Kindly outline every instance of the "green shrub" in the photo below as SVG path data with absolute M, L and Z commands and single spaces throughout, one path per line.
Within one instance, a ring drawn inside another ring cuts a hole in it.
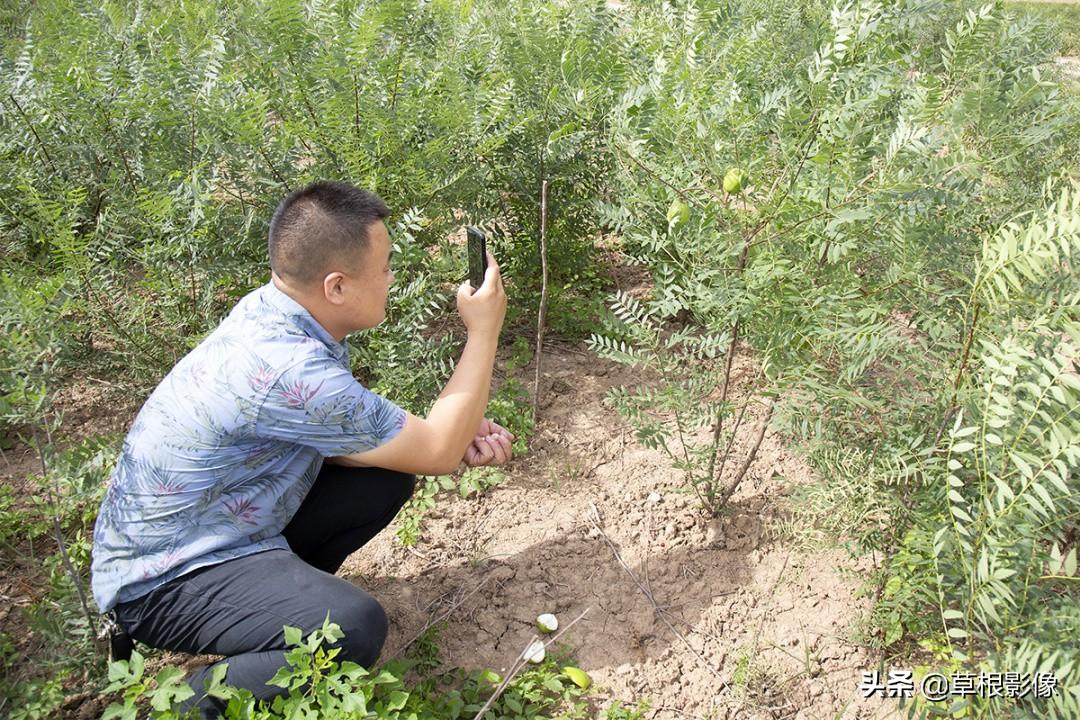
M 1075 350 L 1077 320 L 1075 195 L 1064 178 L 1076 163 L 1076 100 L 1043 76 L 1054 51 L 1039 25 L 992 4 L 976 7 L 914 1 L 833 5 L 809 2 L 781 10 L 772 3 L 663 5 L 634 8 L 627 51 L 651 61 L 630 66 L 627 90 L 616 103 L 611 122 L 620 196 L 599 205 L 608 229 L 621 235 L 621 249 L 649 270 L 653 283 L 646 295 L 611 297 L 612 315 L 589 342 L 604 357 L 644 370 L 640 387 L 614 389 L 608 397 L 646 444 L 664 449 L 710 512 L 720 512 L 754 457 L 754 439 L 732 459 L 734 431 L 745 417 L 816 445 L 858 453 L 877 478 L 860 491 L 894 495 L 884 501 L 860 500 L 862 508 L 904 507 L 889 523 L 857 519 L 846 528 L 889 556 L 876 618 L 889 652 L 911 651 L 900 640 L 921 640 L 946 649 L 943 661 L 973 670 L 1054 670 L 1063 684 L 1075 686 L 1075 582 L 1070 556 L 1075 540 Z M 1044 711 L 1060 718 L 1076 714 L 1075 695 L 1063 691 Z M 1052 205 L 1026 227 L 1010 224 L 1021 210 L 1042 205 L 1045 193 Z M 974 715 L 1004 710 L 1008 699 L 966 705 Z M 835 488 L 848 481 L 842 468 L 824 468 Z M 745 172 L 744 188 L 722 181 L 732 168 Z M 738 354 L 751 362 L 735 380 Z M 1006 412 L 1008 431 L 992 429 Z M 855 503 L 833 518 L 851 517 Z
M 644 371 L 640 388 L 616 388 L 608 397 L 647 444 L 664 449 L 709 511 L 721 512 L 754 461 L 755 443 L 769 429 L 808 444 L 826 483 L 809 505 L 825 531 L 847 535 L 853 550 L 882 549 L 888 557 L 875 616 L 886 653 L 928 646 L 938 662 L 958 667 L 1052 668 L 1075 686 L 1075 559 L 1075 388 L 1071 383 L 1076 320 L 1074 198 L 1065 176 L 1077 165 L 1077 96 L 1048 80 L 1057 45 L 1049 29 L 1012 6 L 913 0 L 832 4 L 822 0 L 664 3 L 470 2 L 403 0 L 136 3 L 34 2 L 24 28 L 0 27 L 11 40 L 0 60 L 0 266 L 0 421 L 8 428 L 40 422 L 61 373 L 77 368 L 108 372 L 142 393 L 212 328 L 239 297 L 266 280 L 264 240 L 271 211 L 285 192 L 315 178 L 344 178 L 377 191 L 392 204 L 396 282 L 387 323 L 353 340 L 354 369 L 368 385 L 421 414 L 449 375 L 460 336 L 445 329 L 466 262 L 452 234 L 466 221 L 485 225 L 508 278 L 510 328 L 531 328 L 539 295 L 540 186 L 549 181 L 550 328 L 589 338 L 598 354 Z M 423 509 L 444 489 L 469 495 L 499 481 L 498 470 L 425 479 L 399 525 L 402 539 L 416 541 Z M 652 277 L 647 291 L 606 297 L 592 239 L 607 232 L 615 255 L 638 262 Z M 70 539 L 84 537 L 92 515 L 92 482 L 57 466 L 75 492 L 56 491 L 52 507 Z M 510 376 L 493 395 L 490 412 L 524 441 L 532 429 L 525 383 Z M 136 698 L 159 690 L 128 666 L 121 678 Z M 1026 225 L 1009 224 L 1045 198 L 1053 201 Z M 962 712 L 1032 711 L 995 701 Z M 1076 711 L 1064 694 L 1047 711 L 1063 718 Z M 754 424 L 748 453 L 734 437 Z M 71 543 L 77 560 L 86 540 Z
M 1010 0 L 1008 4 L 1010 10 L 1020 15 L 1030 15 L 1047 23 L 1052 29 L 1053 36 L 1051 42 L 1060 49 L 1060 54 L 1068 56 L 1077 56 L 1080 52 L 1080 9 L 1071 3 L 1055 2 L 1028 2 L 1027 0 L 1017 1 Z
M 24 270 L 13 270 L 0 275 L 0 388 L 0 428 L 6 439 L 9 432 L 26 432 L 28 428 L 39 423 L 47 409 L 47 381 L 66 366 L 70 366 L 79 353 L 76 328 L 67 313 L 71 303 L 65 281 L 61 276 L 43 278 Z
M 1047 206 L 1002 227 L 985 241 L 966 305 L 969 341 L 957 365 L 955 412 L 939 440 L 927 444 L 910 469 L 923 480 L 915 522 L 893 560 L 884 602 L 898 618 L 918 618 L 915 635 L 940 637 L 942 658 L 972 670 L 1003 669 L 1026 673 L 1053 672 L 1060 685 L 1051 700 L 963 697 L 950 709 L 969 708 L 976 714 L 1014 711 L 1025 716 L 1068 718 L 1080 712 L 1080 606 L 1071 585 L 1077 581 L 1076 517 L 1080 512 L 1077 469 L 1080 465 L 1080 380 L 1075 372 L 1080 355 L 1080 297 L 1073 270 L 1080 259 L 1080 186 L 1063 187 L 1047 185 Z M 926 615 L 926 607 L 936 607 L 936 615 Z
M 399 280 L 391 301 L 393 328 L 369 333 L 365 368 L 413 407 L 424 407 L 446 370 L 452 340 L 438 336 L 430 363 L 406 372 L 402 364 L 416 358 L 417 331 L 449 304 L 445 286 L 463 278 L 464 257 L 446 238 L 465 221 L 486 224 L 508 276 L 513 309 L 532 319 L 538 300 L 539 177 L 553 184 L 549 214 L 552 327 L 574 316 L 602 282 L 591 259 L 592 195 L 605 191 L 610 159 L 604 147 L 604 116 L 619 87 L 621 55 L 614 52 L 618 17 L 600 4 L 510 2 L 463 7 L 412 0 L 317 3 L 183 3 L 166 6 L 92 5 L 70 0 L 35 5 L 16 58 L 0 62 L 0 91 L 5 100 L 0 152 L 11 168 L 0 181 L 0 231 L 8 258 L 36 265 L 64 282 L 82 306 L 81 321 L 101 357 L 142 385 L 153 383 L 214 326 L 239 296 L 266 280 L 265 236 L 272 209 L 289 190 L 316 178 L 344 178 L 379 192 L 402 217 L 395 239 Z
M 490 670 L 467 673 L 459 670 L 425 678 L 411 689 L 400 680 L 415 663 L 411 661 L 396 661 L 377 671 L 369 671 L 352 662 L 335 660 L 340 649 L 328 646 L 343 637 L 339 627 L 327 619 L 322 627 L 304 638 L 298 628 L 284 627 L 285 637 L 290 649 L 285 656 L 287 664 L 267 683 L 289 691 L 271 702 L 255 701 L 248 690 L 234 688 L 224 684 L 225 666 L 220 664 L 208 681 L 204 693 L 227 703 L 226 719 L 269 720 L 298 717 L 375 718 L 382 720 L 451 720 L 474 717 L 494 691 Z M 177 706 L 195 695 L 193 690 L 183 682 L 183 671 L 173 667 L 162 668 L 152 678 L 146 674 L 143 657 L 136 652 L 130 661 L 113 662 L 110 667 L 108 691 L 121 693 L 122 700 L 107 707 L 102 720 L 135 718 L 143 704 L 150 704 L 152 719 L 167 720 L 183 717 Z M 583 691 L 563 677 L 552 659 L 521 672 L 491 706 L 492 717 L 541 718 L 554 711 L 565 720 L 585 718 L 586 704 L 579 701 Z

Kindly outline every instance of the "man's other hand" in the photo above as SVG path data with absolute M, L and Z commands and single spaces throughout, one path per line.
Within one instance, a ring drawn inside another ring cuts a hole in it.
M 475 437 L 465 451 L 462 461 L 469 467 L 474 467 L 506 464 L 512 457 L 512 441 L 516 438 L 513 434 L 495 422 L 485 418 L 481 422 Z

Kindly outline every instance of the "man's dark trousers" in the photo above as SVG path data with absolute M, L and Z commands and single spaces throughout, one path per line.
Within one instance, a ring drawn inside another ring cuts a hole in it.
M 224 655 L 228 666 L 226 683 L 251 690 L 256 698 L 269 699 L 285 691 L 265 684 L 285 662 L 284 624 L 301 628 L 305 635 L 321 626 L 327 614 L 344 631 L 339 659 L 347 659 L 369 668 L 378 657 L 389 629 L 385 613 L 377 601 L 362 589 L 334 575 L 348 555 L 365 544 L 390 522 L 414 491 L 415 476 L 377 468 L 350 468 L 325 464 L 311 490 L 283 533 L 292 550 L 270 550 L 193 571 L 171 581 L 140 598 L 116 607 L 117 620 L 132 638 L 153 647 L 190 653 Z M 195 672 L 188 681 L 197 693 L 192 700 L 209 719 L 223 712 L 223 704 L 202 696 L 212 665 Z

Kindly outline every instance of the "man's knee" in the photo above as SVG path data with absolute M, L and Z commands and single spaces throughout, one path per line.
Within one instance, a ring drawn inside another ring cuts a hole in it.
M 336 613 L 331 609 L 330 620 L 340 626 L 344 636 L 338 643 L 342 650 L 340 659 L 349 660 L 368 668 L 375 663 L 385 642 L 388 630 L 388 618 L 382 606 L 371 596 L 365 594 L 348 605 L 338 608 Z
M 409 500 L 415 492 L 417 477 L 413 474 L 390 470 L 383 470 L 384 474 L 383 481 L 390 490 L 391 497 L 395 498 L 392 502 L 391 507 L 395 508 L 395 513 L 403 507 Z
M 401 492 L 403 499 L 402 504 L 408 501 L 412 496 L 415 490 L 416 484 L 416 475 L 407 473 L 395 473 L 399 478 Z

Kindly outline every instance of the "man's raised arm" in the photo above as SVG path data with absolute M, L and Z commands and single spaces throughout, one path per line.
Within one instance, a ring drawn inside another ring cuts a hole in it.
M 488 402 L 495 354 L 506 308 L 506 297 L 497 263 L 489 251 L 487 271 L 482 286 L 474 292 L 468 282 L 461 284 L 457 294 L 457 309 L 467 329 L 467 342 L 452 376 L 425 419 L 408 413 L 403 429 L 392 440 L 372 450 L 334 458 L 333 462 L 351 466 L 375 466 L 407 473 L 432 475 L 447 474 L 457 467 L 479 426 Z

